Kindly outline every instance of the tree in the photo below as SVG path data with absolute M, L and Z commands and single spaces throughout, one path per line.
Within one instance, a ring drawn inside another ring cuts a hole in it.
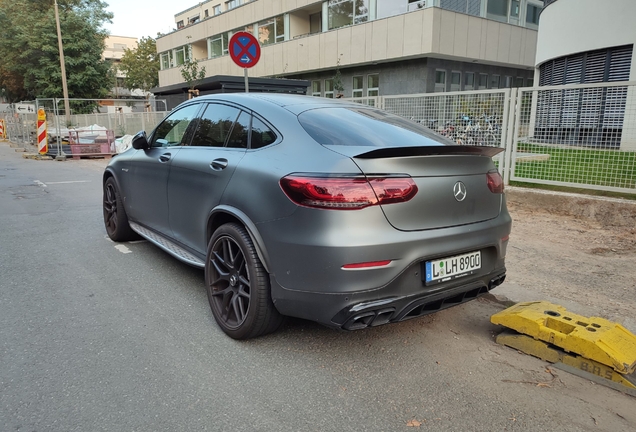
M 13 98 L 62 97 L 62 83 L 54 9 L 52 0 L 0 0 L 0 56 L 3 60 L 0 69 L 0 87 L 4 87 Z M 60 21 L 66 65 L 68 91 L 71 98 L 102 98 L 108 93 L 110 80 L 108 78 L 110 64 L 101 58 L 105 47 L 104 40 L 108 33 L 101 26 L 112 19 L 112 14 L 106 11 L 107 4 L 99 0 L 59 0 Z
M 337 61 L 336 72 L 336 73 L 333 79 L 333 87 L 334 89 L 337 93 L 337 95 L 342 95 L 344 90 L 344 87 L 340 70 L 340 58 L 343 54 L 340 54 Z
M 189 89 L 188 93 L 190 99 L 194 93 L 198 96 L 198 91 L 194 88 L 205 78 L 206 68 L 204 67 L 199 67 L 198 61 L 193 58 L 192 47 L 188 44 L 188 56 L 184 63 L 180 67 L 182 77 L 187 84 Z M 187 39 L 190 39 L 189 35 Z
M 124 82 L 125 87 L 130 90 L 139 89 L 143 90 L 144 94 L 147 96 L 151 88 L 158 86 L 159 82 L 158 77 L 160 66 L 159 58 L 156 51 L 156 40 L 150 37 L 142 37 L 139 42 L 137 48 L 133 49 L 126 49 L 120 63 L 120 69 L 126 76 Z

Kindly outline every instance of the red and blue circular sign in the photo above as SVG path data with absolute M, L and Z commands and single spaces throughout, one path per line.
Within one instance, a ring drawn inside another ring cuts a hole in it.
M 252 34 L 245 32 L 238 32 L 232 36 L 229 42 L 229 52 L 234 63 L 243 68 L 250 68 L 256 65 L 260 58 L 261 54 L 261 49 L 258 41 Z

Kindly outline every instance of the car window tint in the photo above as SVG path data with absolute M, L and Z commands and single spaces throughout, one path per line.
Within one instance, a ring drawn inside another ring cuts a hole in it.
M 234 124 L 233 128 L 227 143 L 227 147 L 234 148 L 247 148 L 248 141 L 248 137 L 250 126 L 251 115 L 243 111 L 242 111 L 238 119 Z
M 455 145 L 454 142 L 436 134 L 431 130 L 417 123 L 377 109 L 357 108 L 320 108 L 304 112 L 297 117 L 303 127 L 316 142 L 326 145 L 339 145 L 385 147 L 435 146 L 440 145 Z
M 153 135 L 152 142 L 152 147 L 164 147 L 181 145 L 185 134 L 190 124 L 195 117 L 201 105 L 199 104 L 194 104 L 182 108 L 172 113 L 158 126 Z
M 252 123 L 251 136 L 251 143 L 250 148 L 255 149 L 263 147 L 271 144 L 276 141 L 276 135 L 270 128 L 257 118 L 253 117 Z
M 219 104 L 209 104 L 200 120 L 191 143 L 192 146 L 200 146 L 223 147 L 235 121 L 240 113 L 239 109 L 230 106 Z

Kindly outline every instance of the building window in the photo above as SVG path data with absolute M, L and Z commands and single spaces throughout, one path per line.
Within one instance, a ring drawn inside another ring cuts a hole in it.
M 325 97 L 328 98 L 334 98 L 333 83 L 334 80 L 332 79 L 326 79 L 324 88 L 325 90 Z
M 213 13 L 215 16 L 221 14 L 221 6 L 219 5 L 215 5 L 213 9 Z
M 498 75 L 491 75 L 490 80 L 490 88 L 492 89 L 496 89 L 500 88 L 500 76 Z
M 368 14 L 369 10 L 368 6 L 369 0 L 328 0 L 328 29 L 330 30 L 354 24 L 357 24 L 368 21 Z
M 523 87 L 524 78 L 522 77 L 516 77 L 515 80 L 515 87 Z
M 445 92 L 446 90 L 446 71 L 442 70 L 436 70 L 435 73 L 435 87 L 434 91 L 437 92 Z
M 527 81 L 527 87 L 533 87 L 534 85 L 534 79 L 532 78 L 528 78 Z
M 512 0 L 510 10 L 510 17 L 518 19 L 519 18 L 520 6 L 520 1 L 518 0 Z
M 480 16 L 480 12 L 482 0 L 439 0 L 439 8 L 450 10 L 461 13 L 476 16 Z M 413 6 L 423 2 L 425 1 L 419 2 L 415 0 L 409 0 L 409 11 L 416 10 Z M 432 0 L 427 0 L 428 6 L 433 6 L 434 4 Z M 425 7 L 425 5 L 421 7 Z
M 284 20 L 284 16 L 280 14 L 280 16 L 258 23 L 258 38 L 261 45 L 267 45 L 275 43 L 284 41 L 285 33 Z
M 488 75 L 486 74 L 480 74 L 479 77 L 479 89 L 487 89 L 488 79 Z
M 229 38 L 228 32 L 214 36 L 208 39 L 208 58 L 216 58 L 228 54 L 228 44 Z
M 320 97 L 322 96 L 321 87 L 321 81 L 319 80 L 316 80 L 312 81 L 312 96 Z
M 204 16 L 205 18 L 209 17 L 209 13 L 207 8 L 204 12 Z
M 367 75 L 368 80 L 367 85 L 367 95 L 368 97 L 372 97 L 379 96 L 379 75 L 377 74 Z
M 539 22 L 539 15 L 542 8 L 539 6 L 531 4 L 527 4 L 526 23 L 529 24 L 537 26 L 538 26 Z
M 504 87 L 505 88 L 513 88 L 512 81 L 513 83 L 512 78 L 511 76 L 505 76 Z
M 474 73 L 472 72 L 466 72 L 465 75 L 465 90 L 473 90 L 474 88 Z
M 239 0 L 229 0 L 231 1 L 226 1 L 226 10 L 230 10 L 235 8 L 239 6 L 242 2 Z
M 180 21 L 178 21 L 177 24 L 177 28 L 180 29 L 184 27 L 184 21 L 182 20 Z
M 508 23 L 509 0 L 488 0 L 487 9 L 487 18 Z
M 175 66 L 179 66 L 183 64 L 188 61 L 189 61 L 189 48 L 186 46 L 182 46 L 176 49 L 175 50 L 174 56 L 175 62 Z
M 323 13 L 320 12 L 312 14 L 309 16 L 310 22 L 310 34 L 320 33 L 322 30 L 322 14 Z
M 354 76 L 353 79 L 353 86 L 352 97 L 363 97 L 363 76 Z
M 195 15 L 197 16 L 190 17 L 188 20 L 188 24 L 190 25 L 195 23 L 199 21 L 200 17 L 200 15 Z
M 460 91 L 461 89 L 461 72 L 457 72 L 453 71 L 452 73 L 451 71 L 451 91 Z
M 172 67 L 171 56 L 171 52 L 162 52 L 160 56 L 160 66 L 162 70 L 171 68 Z

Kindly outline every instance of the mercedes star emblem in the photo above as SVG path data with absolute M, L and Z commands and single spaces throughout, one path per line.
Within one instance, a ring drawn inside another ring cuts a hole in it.
M 467 192 L 466 186 L 461 182 L 457 182 L 454 186 L 453 190 L 455 199 L 459 202 L 463 201 L 466 198 Z

